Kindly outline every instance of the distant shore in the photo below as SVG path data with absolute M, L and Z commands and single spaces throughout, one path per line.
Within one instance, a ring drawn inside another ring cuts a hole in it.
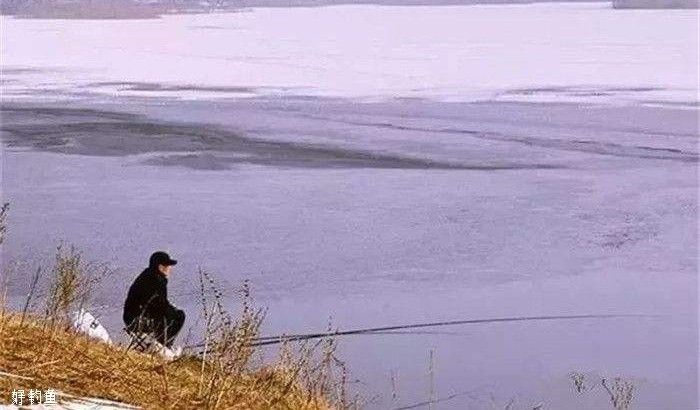
M 210 13 L 235 12 L 244 8 L 320 7 L 338 5 L 375 5 L 398 6 L 446 6 L 469 5 L 517 5 L 541 3 L 566 2 L 574 3 L 589 2 L 609 3 L 613 9 L 693 9 L 700 8 L 700 0 L 292 0 L 288 1 L 274 0 L 243 0 L 235 2 L 188 2 L 177 4 L 169 2 L 153 2 L 145 3 L 128 0 L 121 1 L 61 2 L 48 3 L 35 1 L 21 3 L 10 1 L 0 2 L 0 14 L 29 19 L 155 19 L 168 14 Z
M 337 5 L 373 5 L 408 6 L 442 6 L 492 4 L 522 4 L 563 2 L 604 2 L 609 0 L 452 0 L 297 0 L 284 1 L 278 0 L 245 0 L 233 2 L 190 2 L 175 4 L 168 2 L 153 2 L 145 3 L 128 0 L 120 1 L 99 1 L 83 2 L 77 1 L 53 2 L 49 3 L 34 1 L 21 3 L 10 1 L 0 2 L 0 15 L 10 15 L 18 18 L 29 19 L 102 19 L 106 20 L 115 19 L 155 19 L 167 14 L 184 14 L 216 12 L 235 12 L 243 8 L 260 7 L 317 7 Z
M 695 9 L 700 8 L 700 0 L 613 0 L 612 3 L 614 9 Z

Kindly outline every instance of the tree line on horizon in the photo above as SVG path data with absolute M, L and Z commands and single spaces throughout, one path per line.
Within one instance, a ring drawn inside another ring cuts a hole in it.
M 234 1 L 228 0 L 0 0 L 0 14 L 31 18 L 151 18 L 167 13 L 188 11 L 199 12 L 226 9 L 234 5 Z

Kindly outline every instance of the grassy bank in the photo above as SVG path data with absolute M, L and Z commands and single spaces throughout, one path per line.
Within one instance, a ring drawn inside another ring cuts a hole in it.
M 193 356 L 186 356 L 173 362 L 167 362 L 155 355 L 146 354 L 96 341 L 61 327 L 49 326 L 47 322 L 31 317 L 23 319 L 17 314 L 4 314 L 0 319 L 0 371 L 11 374 L 0 377 L 0 403 L 10 403 L 12 389 L 56 389 L 74 396 L 102 398 L 148 408 L 230 408 L 253 409 L 285 408 L 302 409 L 324 409 L 332 407 L 328 399 L 304 387 L 298 377 L 300 373 L 293 364 L 279 364 L 234 374 L 225 374 L 215 361 L 207 362 Z

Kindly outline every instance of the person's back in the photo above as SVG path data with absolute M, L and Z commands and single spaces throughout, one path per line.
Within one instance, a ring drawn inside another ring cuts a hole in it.
M 184 324 L 185 316 L 183 311 L 176 308 L 168 302 L 167 289 L 167 283 L 172 267 L 178 262 L 173 260 L 164 252 L 156 252 L 150 257 L 149 265 L 134 281 L 129 290 L 124 304 L 123 319 L 128 331 L 134 333 L 150 333 L 162 344 L 169 347 Z
M 124 312 L 123 317 L 125 324 L 129 325 L 136 319 L 140 317 L 151 319 L 157 318 L 163 316 L 167 299 L 167 280 L 155 270 L 150 267 L 144 270 L 134 281 L 129 290 L 124 306 Z

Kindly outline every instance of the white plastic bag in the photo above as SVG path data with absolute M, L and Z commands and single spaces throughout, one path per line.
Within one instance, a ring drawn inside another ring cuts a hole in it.
M 94 316 L 82 308 L 80 311 L 74 313 L 73 318 L 73 325 L 74 329 L 87 335 L 92 338 L 98 339 L 108 344 L 112 344 L 112 342 L 107 331 Z

